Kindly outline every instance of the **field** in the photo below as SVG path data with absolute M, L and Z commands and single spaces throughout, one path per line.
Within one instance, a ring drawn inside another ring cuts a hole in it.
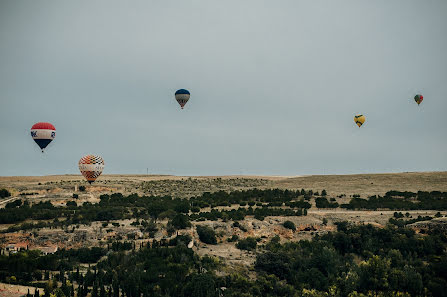
M 237 270 L 252 277 L 252 268 L 259 254 L 254 251 L 237 248 L 236 242 L 247 238 L 257 238 L 259 247 L 265 245 L 277 236 L 281 243 L 312 239 L 316 235 L 323 235 L 337 230 L 337 223 L 345 221 L 359 225 L 369 224 L 383 229 L 389 222 L 390 218 L 396 217 L 396 210 L 376 209 L 360 210 L 341 208 L 317 208 L 315 203 L 325 189 L 331 202 L 340 205 L 349 203 L 353 197 L 367 198 L 373 195 L 383 195 L 390 190 L 415 192 L 420 191 L 436 191 L 447 192 L 447 172 L 414 173 L 343 175 L 322 175 L 289 177 L 273 176 L 201 176 L 195 177 L 151 175 L 103 175 L 91 186 L 79 175 L 70 175 L 31 177 L 0 177 L 0 189 L 5 188 L 13 195 L 0 200 L 0 208 L 19 200 L 26 201 L 31 205 L 48 201 L 58 209 L 65 208 L 70 203 L 87 208 L 100 202 L 100 195 L 121 193 L 125 196 L 136 193 L 140 196 L 170 196 L 174 198 L 191 199 L 192 203 L 204 193 L 228 192 L 253 189 L 265 190 L 274 189 L 305 191 L 309 207 L 304 215 L 285 216 L 281 215 L 268 215 L 261 218 L 250 215 L 239 221 L 237 227 L 234 220 L 228 218 L 212 219 L 194 219 L 198 214 L 189 210 L 191 225 L 185 228 L 180 228 L 175 232 L 170 231 L 173 214 L 162 214 L 151 221 L 153 232 L 142 225 L 139 217 L 135 218 L 128 214 L 119 219 L 96 220 L 65 224 L 66 217 L 36 220 L 28 219 L 11 223 L 0 224 L 0 247 L 4 249 L 11 244 L 26 244 L 32 248 L 55 247 L 62 249 L 75 249 L 83 247 L 105 247 L 114 242 L 132 241 L 136 247 L 157 242 L 166 242 L 178 235 L 190 236 L 194 251 L 200 256 L 209 255 L 226 264 L 219 273 L 225 275 Z M 446 226 L 446 209 L 403 210 L 401 216 L 405 215 L 405 219 L 417 219 L 416 223 L 408 225 L 418 231 L 431 224 Z M 223 213 L 238 210 L 263 210 L 266 206 L 253 202 L 252 207 L 241 203 L 200 206 L 200 214 Z M 206 244 L 200 240 L 197 230 L 197 226 L 207 226 L 212 228 L 216 234 L 217 244 Z M 290 208 L 285 204 L 279 204 L 270 209 L 286 211 Z M 283 227 L 285 221 L 291 221 L 296 227 L 296 231 Z M 131 213 L 138 213 L 137 207 L 132 209 Z M 34 222 L 44 225 L 33 227 Z M 237 237 L 236 241 L 229 241 L 233 237 Z M 32 226 L 24 227 L 24 223 Z
M 425 172 L 417 173 L 343 175 L 322 175 L 291 177 L 269 176 L 202 176 L 196 177 L 149 175 L 105 175 L 100 177 L 95 184 L 89 186 L 80 175 L 71 175 L 32 177 L 0 177 L 0 188 L 7 188 L 14 195 L 0 201 L 0 208 L 17 198 L 26 198 L 32 203 L 43 201 L 50 201 L 56 206 L 63 206 L 69 201 L 76 201 L 78 205 L 85 202 L 98 203 L 100 194 L 121 193 L 126 194 L 137 193 L 141 195 L 170 195 L 174 197 L 187 198 L 200 195 L 205 192 L 244 190 L 253 188 L 264 189 L 274 188 L 287 189 L 303 189 L 321 192 L 324 188 L 330 197 L 340 204 L 348 202 L 351 196 L 357 194 L 365 198 L 371 195 L 383 195 L 390 190 L 413 191 L 447 191 L 447 172 Z M 360 211 L 340 209 L 318 209 L 314 207 L 315 203 L 311 200 L 312 207 L 306 216 L 298 217 L 270 217 L 261 222 L 253 218 L 245 218 L 244 223 L 248 232 L 234 232 L 229 223 L 206 221 L 192 224 L 210 224 L 223 234 L 222 238 L 236 234 L 241 237 L 254 236 L 263 237 L 262 243 L 276 235 L 280 235 L 282 240 L 298 240 L 312 237 L 311 233 L 326 232 L 334 229 L 334 222 L 345 221 L 360 223 L 369 223 L 381 226 L 385 225 L 394 212 L 385 210 L 371 211 Z M 88 239 L 84 243 L 74 240 L 78 237 L 62 236 L 63 230 L 43 228 L 40 232 L 45 234 L 47 242 L 41 241 L 40 244 L 57 244 L 68 247 L 78 247 L 83 244 L 87 246 L 102 244 L 100 240 Z M 232 260 L 243 259 L 233 244 L 226 244 L 212 248 L 208 248 L 197 240 L 196 245 L 200 253 L 208 253 Z M 314 232 L 292 232 L 283 228 L 280 224 L 287 219 L 294 222 L 299 230 L 311 226 Z M 99 238 L 105 236 L 99 230 L 99 224 L 81 227 L 84 233 L 93 234 L 85 238 Z M 138 228 L 130 226 L 130 222 L 120 221 L 121 226 L 115 231 L 126 233 L 137 231 Z M 434 215 L 436 211 L 409 211 L 414 216 Z M 216 209 L 221 210 L 236 208 L 236 206 L 216 207 Z M 79 186 L 86 186 L 85 192 L 79 192 Z M 10 224 L 0 225 L 0 230 L 8 228 Z M 192 231 L 187 231 L 196 239 L 197 235 Z M 73 193 L 78 193 L 79 198 L 73 199 Z M 328 220 L 327 225 L 322 224 L 324 218 Z M 162 238 L 167 234 L 162 232 L 158 236 Z M 2 234 L 4 240 L 9 234 Z M 15 236 L 20 238 L 20 234 L 12 234 Z

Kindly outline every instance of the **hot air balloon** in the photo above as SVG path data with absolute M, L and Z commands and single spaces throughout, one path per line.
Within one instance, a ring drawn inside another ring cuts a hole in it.
M 181 109 L 183 109 L 185 105 L 188 101 L 190 97 L 190 93 L 188 90 L 184 89 L 180 89 L 175 92 L 175 98 L 181 107 Z
M 355 116 L 354 119 L 355 123 L 359 126 L 357 127 L 361 127 L 365 121 L 365 119 L 366 119 L 364 115 L 359 114 Z
M 423 95 L 421 94 L 417 94 L 414 98 L 415 101 L 419 106 L 420 104 L 423 100 Z
M 45 151 L 44 150 L 48 145 L 55 137 L 56 133 L 56 129 L 55 128 L 51 123 L 44 122 L 40 122 L 35 124 L 31 127 L 31 135 L 33 139 L 41 149 L 43 153 Z
M 84 177 L 85 177 L 90 184 L 94 182 L 101 174 L 104 168 L 105 163 L 102 157 L 94 155 L 86 155 L 79 160 L 79 169 Z

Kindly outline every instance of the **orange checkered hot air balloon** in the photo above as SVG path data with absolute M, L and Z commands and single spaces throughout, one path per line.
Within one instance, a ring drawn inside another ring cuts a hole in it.
M 82 174 L 90 184 L 94 182 L 101 174 L 104 168 L 105 163 L 102 157 L 94 155 L 86 155 L 80 159 L 78 165 L 79 165 L 79 169 Z

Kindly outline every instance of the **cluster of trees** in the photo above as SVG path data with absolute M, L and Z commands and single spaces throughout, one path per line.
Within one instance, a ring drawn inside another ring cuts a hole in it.
M 260 190 L 258 189 L 250 189 L 250 190 L 226 192 L 227 191 L 220 191 L 212 193 L 206 192 L 200 196 L 191 198 L 190 200 L 193 204 L 202 208 L 205 207 L 228 206 L 235 204 L 254 202 L 262 202 L 286 203 L 295 200 L 304 195 L 305 190 L 299 191 L 275 189 Z
M 54 220 L 62 217 L 66 219 L 53 226 L 63 225 L 86 224 L 95 221 L 108 221 L 134 218 L 148 220 L 155 220 L 167 217 L 171 218 L 171 226 L 176 229 L 181 229 L 189 226 L 189 220 L 222 219 L 242 220 L 246 215 L 253 215 L 258 219 L 262 219 L 267 216 L 277 215 L 282 216 L 298 216 L 307 214 L 307 209 L 311 207 L 309 203 L 302 200 L 293 200 L 302 195 L 300 191 L 292 191 L 275 189 L 271 190 L 254 190 L 243 191 L 206 193 L 199 197 L 194 197 L 190 200 L 175 198 L 168 196 L 139 196 L 135 193 L 124 197 L 120 192 L 109 195 L 101 195 L 99 204 L 93 204 L 86 202 L 80 205 L 73 201 L 68 202 L 66 207 L 55 207 L 48 201 L 30 205 L 27 200 L 18 200 L 8 203 L 5 209 L 0 209 L 0 224 L 7 224 L 18 223 L 28 219 L 37 220 Z M 200 212 L 202 207 L 225 205 L 230 205 L 234 203 L 247 203 L 257 207 L 241 207 L 236 210 L 219 210 L 214 209 L 210 212 Z M 14 230 L 20 230 L 20 228 L 32 228 L 31 224 L 30 225 L 14 226 Z M 289 209 L 277 208 L 284 205 Z M 184 215 L 175 217 L 175 213 Z
M 8 257 L 0 256 L 0 278 L 18 279 L 49 279 L 46 270 L 60 271 L 55 277 L 61 286 L 53 280 L 45 285 L 44 295 L 52 294 L 58 297 L 78 296 L 83 297 L 89 296 L 93 297 L 206 296 L 335 296 L 447 296 L 447 255 L 446 251 L 447 237 L 445 232 L 435 229 L 422 236 L 409 229 L 390 225 L 386 228 L 376 228 L 372 226 L 353 226 L 344 222 L 337 224 L 337 231 L 308 240 L 281 244 L 277 236 L 263 247 L 259 247 L 255 238 L 240 239 L 237 244 L 240 249 L 257 250 L 255 266 L 256 276 L 255 280 L 235 271 L 223 276 L 218 272 L 225 263 L 210 257 L 200 257 L 185 246 L 191 239 L 187 236 L 180 236 L 169 242 L 170 247 L 153 244 L 136 250 L 125 244 L 116 244 L 109 250 L 87 249 L 71 251 L 61 251 L 51 256 L 43 256 L 34 251 L 24 251 Z M 83 274 L 75 267 L 82 261 L 95 261 L 96 265 Z M 212 232 L 204 226 L 199 233 L 212 239 Z
M 350 209 L 370 209 L 374 210 L 379 209 L 404 210 L 447 210 L 447 192 L 441 192 L 437 191 L 427 192 L 420 191 L 416 193 L 410 192 L 388 191 L 384 197 L 374 195 L 368 198 L 369 199 L 354 198 L 347 204 L 342 204 L 340 207 Z
M 427 216 L 420 216 L 420 215 L 416 218 L 412 218 L 408 212 L 405 215 L 400 212 L 395 212 L 392 218 L 389 219 L 389 223 L 397 226 L 400 227 L 406 226 L 406 225 L 421 221 L 428 221 L 433 219 L 433 217 Z M 435 216 L 435 217 L 439 217 L 442 215 L 438 212 Z M 404 217 L 408 218 L 405 221 Z
M 209 212 L 194 213 L 190 215 L 191 220 L 212 220 L 214 221 L 219 219 L 226 220 L 230 219 L 235 221 L 239 220 L 243 220 L 247 216 L 253 216 L 259 220 L 263 220 L 267 216 L 298 216 L 307 215 L 307 209 L 300 209 L 296 210 L 290 209 L 273 208 L 266 206 L 258 208 L 254 208 L 250 207 L 246 208 L 241 207 L 237 209 L 225 210 L 220 210 L 213 209 Z
M 340 205 L 336 202 L 330 202 L 326 199 L 328 198 L 321 197 L 319 197 L 315 199 L 317 209 L 318 208 L 338 208 L 339 206 Z
M 321 295 L 310 296 L 325 296 L 322 292 L 332 292 L 332 296 L 351 296 L 355 293 L 368 294 L 373 291 L 375 296 L 398 296 L 396 292 L 406 293 L 416 296 L 447 296 L 447 255 L 445 251 L 447 240 L 446 234 L 438 230 L 434 230 L 424 237 L 418 236 L 410 229 L 390 227 L 383 229 L 375 228 L 370 225 L 364 226 L 350 226 L 346 222 L 338 224 L 338 231 L 322 236 L 317 236 L 311 241 L 301 241 L 297 243 L 286 243 L 281 245 L 278 238 L 272 240 L 266 247 L 266 252 L 258 255 L 255 266 L 258 273 L 272 274 L 298 290 L 313 290 L 314 293 L 320 291 Z M 361 263 L 354 260 L 361 258 Z
M 19 283 L 25 284 L 32 281 L 36 281 L 43 279 L 42 274 L 46 275 L 47 271 L 72 270 L 80 263 L 96 263 L 102 256 L 106 255 L 107 250 L 99 247 L 94 247 L 90 248 L 86 248 L 66 250 L 62 249 L 57 251 L 55 254 L 43 255 L 37 250 L 25 250 L 12 254 L 8 256 L 4 255 L 0 255 L 0 281 L 6 281 L 7 278 L 15 277 Z M 44 279 L 48 279 L 47 275 Z

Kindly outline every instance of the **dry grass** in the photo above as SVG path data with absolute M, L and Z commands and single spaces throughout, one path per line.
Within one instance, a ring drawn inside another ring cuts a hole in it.
M 388 191 L 392 190 L 409 191 L 417 192 L 418 191 L 447 191 L 447 172 L 419 172 L 415 173 L 399 173 L 377 174 L 338 175 L 318 175 L 290 178 L 283 179 L 272 183 L 274 187 L 286 189 L 311 189 L 315 191 L 320 191 L 324 189 L 331 195 L 348 194 L 346 195 L 359 194 L 363 197 L 374 195 L 382 195 Z

